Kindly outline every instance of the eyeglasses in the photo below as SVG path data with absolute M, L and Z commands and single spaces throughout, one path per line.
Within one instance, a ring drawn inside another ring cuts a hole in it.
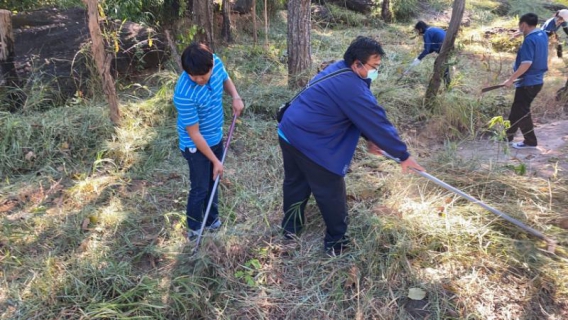
M 369 65 L 370 68 L 371 66 L 371 69 L 369 71 L 375 70 L 378 71 L 380 67 L 380 64 L 374 67 Z

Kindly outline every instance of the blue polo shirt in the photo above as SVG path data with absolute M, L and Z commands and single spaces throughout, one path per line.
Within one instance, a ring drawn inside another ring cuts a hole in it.
M 527 71 L 521 76 L 522 80 L 517 83 L 515 87 L 529 86 L 543 84 L 544 73 L 548 70 L 547 62 L 548 56 L 548 37 L 541 29 L 536 28 L 525 37 L 520 49 L 517 54 L 514 66 L 514 71 L 516 71 L 522 63 L 531 63 L 531 65 Z
M 418 57 L 419 60 L 421 60 L 427 55 L 431 53 L 435 52 L 439 53 L 441 49 L 446 33 L 443 29 L 435 27 L 428 27 L 425 31 L 423 35 L 424 45 L 424 49 Z
M 279 134 L 289 143 L 311 160 L 333 173 L 342 176 L 346 174 L 358 143 L 359 138 L 362 134 L 382 149 L 403 161 L 409 157 L 405 143 L 401 141 L 396 129 L 387 118 L 385 110 L 378 104 L 370 89 L 370 80 L 363 79 L 353 72 L 345 72 L 325 80 L 305 90 L 288 108 L 279 126 Z M 350 67 L 343 61 L 338 61 L 325 69 L 313 78 L 311 82 L 337 70 Z
M 564 30 L 568 35 L 568 23 L 564 22 L 557 26 L 556 23 L 557 19 L 558 18 L 554 17 L 549 19 L 541 25 L 541 30 L 550 35 L 555 32 L 559 30 L 561 27 L 565 29 Z
M 199 124 L 199 130 L 209 146 L 217 145 L 221 141 L 223 134 L 223 120 L 224 122 L 222 102 L 223 84 L 228 78 L 228 75 L 221 60 L 215 55 L 213 55 L 214 64 L 212 73 L 209 81 L 204 85 L 199 85 L 190 79 L 189 75 L 185 71 L 181 74 L 176 85 L 173 97 L 173 101 L 177 111 L 177 128 L 179 139 L 179 148 L 183 151 L 187 148 L 196 148 L 196 146 L 189 136 L 186 127 Z

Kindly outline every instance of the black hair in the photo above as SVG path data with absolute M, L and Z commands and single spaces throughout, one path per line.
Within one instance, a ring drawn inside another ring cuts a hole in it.
M 211 70 L 213 66 L 213 54 L 210 48 L 205 44 L 201 43 L 193 42 L 184 50 L 181 59 L 182 66 L 185 72 L 193 76 L 198 76 L 207 74 Z
M 353 40 L 348 48 L 344 54 L 343 58 L 346 64 L 350 66 L 357 60 L 364 64 L 366 63 L 371 56 L 376 55 L 383 56 L 385 53 L 380 43 L 372 38 L 362 36 L 358 36 L 355 40 Z
M 420 34 L 423 34 L 429 26 L 429 25 L 425 23 L 426 22 L 420 20 L 420 21 L 417 22 L 414 28 L 419 31 Z
M 534 27 L 532 26 L 537 26 L 538 22 L 538 17 L 536 14 L 532 13 L 527 13 L 520 17 L 519 24 L 523 23 L 524 22 L 529 26 Z

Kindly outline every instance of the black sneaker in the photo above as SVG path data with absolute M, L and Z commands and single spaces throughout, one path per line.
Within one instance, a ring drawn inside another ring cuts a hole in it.
M 348 251 L 351 247 L 351 243 L 348 236 L 344 236 L 341 240 L 338 241 L 333 244 L 326 243 L 325 247 L 325 251 L 327 255 L 331 257 L 335 257 L 340 255 Z

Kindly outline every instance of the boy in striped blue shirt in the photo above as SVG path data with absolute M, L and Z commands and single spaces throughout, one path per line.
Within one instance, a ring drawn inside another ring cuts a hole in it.
M 181 58 L 184 71 L 179 78 L 175 88 L 173 101 L 177 111 L 177 129 L 179 137 L 179 147 L 189 166 L 190 191 L 188 197 L 186 212 L 187 216 L 188 239 L 192 240 L 196 237 L 202 222 L 207 201 L 213 193 L 213 201 L 208 218 L 206 222 L 206 227 L 211 230 L 217 229 L 222 225 L 219 219 L 217 190 L 213 190 L 214 181 L 223 171 L 223 165 L 221 161 L 223 153 L 223 118 L 222 96 L 224 91 L 232 97 L 232 108 L 235 115 L 239 116 L 243 109 L 244 105 L 222 62 L 205 44 L 197 43 L 192 43 L 184 51 Z

